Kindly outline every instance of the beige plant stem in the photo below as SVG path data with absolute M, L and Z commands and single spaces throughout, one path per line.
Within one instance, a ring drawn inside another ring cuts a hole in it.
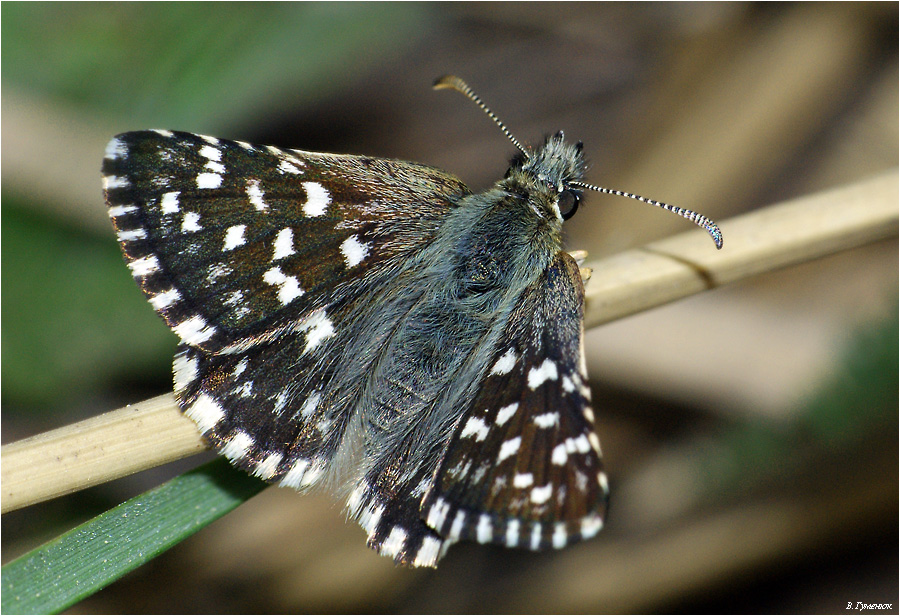
M 697 229 L 589 264 L 594 274 L 587 288 L 586 327 L 594 326 L 715 287 L 769 271 L 898 235 L 898 173 L 893 171 L 865 181 L 759 210 L 720 223 L 725 239 L 725 249 L 717 251 L 706 234 Z M 205 448 L 192 422 L 181 415 L 169 394 L 2 447 L 2 513 L 95 485 L 197 453 Z

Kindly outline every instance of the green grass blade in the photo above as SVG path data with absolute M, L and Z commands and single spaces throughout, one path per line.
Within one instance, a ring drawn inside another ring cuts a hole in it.
M 222 458 L 180 476 L 118 506 L 11 562 L 2 568 L 2 594 L 0 608 L 3 614 L 20 613 L 57 613 L 115 581 L 225 514 L 264 489 L 265 483 L 233 468 Z

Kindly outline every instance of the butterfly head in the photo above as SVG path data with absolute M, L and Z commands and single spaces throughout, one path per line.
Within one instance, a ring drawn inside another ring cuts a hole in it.
M 713 221 L 696 212 L 630 193 L 589 184 L 583 181 L 585 166 L 581 143 L 566 144 L 561 131 L 547 140 L 541 148 L 533 151 L 525 148 L 509 131 L 503 123 L 459 77 L 448 75 L 436 79 L 434 89 L 455 89 L 471 99 L 493 120 L 520 152 L 514 159 L 504 182 L 507 190 L 521 189 L 539 198 L 542 203 L 549 204 L 549 209 L 562 221 L 574 215 L 581 197 L 581 189 L 588 189 L 603 193 L 627 197 L 676 213 L 705 229 L 713 239 L 718 249 L 722 249 L 723 239 L 721 231 Z
M 574 183 L 583 180 L 585 167 L 582 143 L 578 142 L 574 144 L 566 142 L 562 130 L 548 138 L 541 147 L 531 152 L 522 151 L 512 161 L 506 176 L 507 181 L 524 184 L 533 194 L 544 195 L 554 214 L 561 220 L 567 220 L 573 216 L 581 200 L 582 192 Z

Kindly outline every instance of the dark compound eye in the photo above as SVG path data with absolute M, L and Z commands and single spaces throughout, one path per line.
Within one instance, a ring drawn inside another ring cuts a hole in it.
M 567 220 L 572 217 L 578 208 L 579 200 L 579 196 L 573 191 L 567 189 L 560 192 L 558 196 L 558 207 L 563 220 Z

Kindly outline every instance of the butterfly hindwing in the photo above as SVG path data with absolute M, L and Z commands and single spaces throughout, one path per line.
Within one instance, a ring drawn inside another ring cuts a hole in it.
M 430 527 L 451 542 L 463 539 L 532 549 L 559 548 L 573 541 L 593 536 L 603 526 L 608 488 L 602 468 L 599 442 L 595 434 L 582 352 L 583 286 L 576 261 L 562 251 L 540 279 L 526 289 L 515 308 L 468 412 L 463 416 L 435 476 L 433 489 L 423 501 L 422 516 Z
M 441 440 L 412 435 L 373 468 L 379 472 L 365 478 L 349 498 L 349 512 L 367 530 L 369 546 L 401 563 L 433 567 L 454 541 L 468 540 L 534 549 L 557 547 L 592 536 L 600 530 L 606 507 L 607 490 L 581 353 L 583 301 L 583 286 L 577 263 L 568 254 L 561 251 L 541 275 L 525 288 L 505 323 L 505 327 L 452 431 Z M 414 466 L 416 473 L 403 474 L 415 458 L 431 459 L 433 463 Z
M 131 271 L 157 311 L 185 343 L 209 353 L 237 352 L 296 328 L 299 320 L 328 305 L 337 295 L 346 296 L 363 276 L 372 285 L 430 240 L 454 199 L 469 192 L 458 179 L 432 168 L 402 161 L 286 150 L 172 131 L 143 131 L 119 135 L 110 142 L 102 168 L 109 210 Z

